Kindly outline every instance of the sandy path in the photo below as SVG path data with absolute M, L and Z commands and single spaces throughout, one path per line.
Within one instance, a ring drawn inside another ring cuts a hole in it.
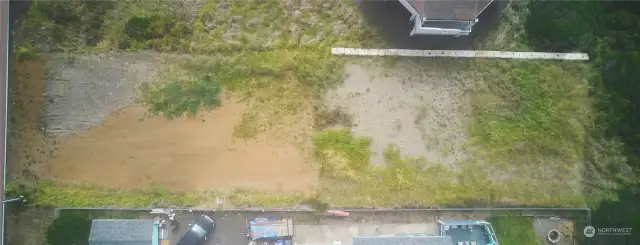
M 327 94 L 325 99 L 330 108 L 341 108 L 354 117 L 354 125 L 353 130 L 357 135 L 369 136 L 373 138 L 372 153 L 372 163 L 381 165 L 384 161 L 383 156 L 384 151 L 390 143 L 399 147 L 403 156 L 424 157 L 430 162 L 455 163 L 465 160 L 466 155 L 462 145 L 467 141 L 466 128 L 466 118 L 465 114 L 468 108 L 462 89 L 453 78 L 447 76 L 447 72 L 436 69 L 430 69 L 426 71 L 424 67 L 417 67 L 409 62 L 405 64 L 398 65 L 387 74 L 383 73 L 381 69 L 366 67 L 354 64 L 347 65 L 346 69 L 347 77 L 343 85 Z

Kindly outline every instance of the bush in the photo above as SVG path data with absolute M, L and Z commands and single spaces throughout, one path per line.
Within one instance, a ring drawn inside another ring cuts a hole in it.
M 312 138 L 317 152 L 317 156 L 321 159 L 322 165 L 322 174 L 331 177 L 345 177 L 350 175 L 351 171 L 360 171 L 365 169 L 370 166 L 370 159 L 371 149 L 370 151 L 371 138 L 367 137 L 358 137 L 354 136 L 350 129 L 343 129 L 339 130 L 325 130 L 318 133 Z
M 77 212 L 64 212 L 57 218 L 53 222 L 48 228 L 46 232 L 46 240 L 49 245 L 87 245 L 90 232 L 92 220 L 91 216 L 85 213 Z
M 209 110 L 214 108 L 220 105 L 220 100 L 219 95 L 221 91 L 220 85 L 217 79 L 209 75 L 204 75 L 197 77 L 191 77 L 184 80 L 160 84 L 154 86 L 143 88 L 143 102 L 148 104 L 150 113 L 156 115 L 161 114 L 168 118 L 180 117 L 186 115 L 191 116 L 195 116 L 199 109 L 203 108 Z

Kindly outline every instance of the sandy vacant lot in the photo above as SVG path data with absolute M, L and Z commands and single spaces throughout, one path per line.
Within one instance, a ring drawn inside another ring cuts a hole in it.
M 180 191 L 230 189 L 240 187 L 281 191 L 311 189 L 317 186 L 319 174 L 308 151 L 301 150 L 299 142 L 283 136 L 290 134 L 272 130 L 261 134 L 252 140 L 233 137 L 234 128 L 241 122 L 250 105 L 224 95 L 221 107 L 211 112 L 200 113 L 196 118 L 168 120 L 162 117 L 145 117 L 146 110 L 135 103 L 136 86 L 155 77 L 162 77 L 163 60 L 146 55 L 86 56 L 76 58 L 74 64 L 63 58 L 52 58 L 46 62 L 29 65 L 30 73 L 43 75 L 24 77 L 29 85 L 15 92 L 17 103 L 29 108 L 29 130 L 22 128 L 21 132 L 30 132 L 30 136 L 14 140 L 14 152 L 12 156 L 25 170 L 13 171 L 15 175 L 27 172 L 33 177 L 56 180 L 62 182 L 83 182 L 122 188 L 132 188 L 160 184 L 171 190 Z M 393 69 L 353 64 L 347 64 L 345 84 L 326 93 L 325 102 L 329 107 L 339 108 L 353 117 L 353 129 L 356 134 L 373 138 L 373 164 L 383 164 L 383 151 L 390 144 L 396 145 L 405 156 L 424 157 L 431 162 L 454 165 L 466 159 L 468 101 L 464 94 L 468 82 L 448 74 L 461 74 L 461 71 L 451 72 L 444 66 L 408 61 L 401 61 Z M 292 125 L 284 124 L 293 131 L 312 127 L 313 120 L 295 118 Z M 28 146 L 33 149 L 29 151 L 19 150 Z M 311 136 L 305 131 L 301 135 Z
M 428 161 L 451 164 L 463 161 L 466 157 L 464 147 L 467 141 L 467 124 L 466 119 L 470 108 L 463 93 L 468 81 L 461 81 L 451 76 L 445 69 L 436 67 L 427 68 L 405 59 L 391 69 L 353 64 L 348 64 L 346 68 L 346 78 L 343 85 L 327 94 L 325 100 L 331 109 L 339 108 L 354 117 L 353 131 L 358 135 L 373 137 L 372 162 L 376 164 L 384 164 L 383 153 L 389 144 L 393 144 L 399 148 L 402 154 L 408 157 L 425 157 Z
M 247 109 L 247 104 L 223 96 L 222 106 L 212 112 L 202 113 L 195 118 L 168 120 L 162 117 L 145 118 L 145 109 L 133 104 L 136 86 L 144 77 L 154 75 L 151 69 L 138 69 L 130 71 L 120 64 L 140 64 L 146 61 L 132 60 L 131 56 L 105 58 L 91 56 L 79 58 L 86 62 L 99 65 L 72 66 L 60 59 L 49 60 L 47 67 L 57 72 L 45 79 L 44 62 L 33 62 L 17 65 L 18 69 L 24 69 L 24 74 L 41 74 L 20 77 L 24 83 L 16 83 L 15 102 L 24 108 L 13 113 L 19 114 L 28 111 L 29 117 L 22 115 L 23 122 L 14 124 L 11 131 L 21 132 L 22 136 L 16 134 L 12 141 L 13 151 L 11 155 L 13 175 L 34 178 L 53 179 L 62 182 L 83 182 L 123 188 L 143 187 L 155 183 L 174 191 L 213 190 L 243 187 L 259 189 L 287 191 L 314 188 L 319 174 L 308 161 L 309 156 L 299 149 L 298 145 L 267 133 L 254 139 L 244 140 L 232 137 L 234 126 L 239 123 Z M 46 115 L 43 120 L 52 124 L 41 124 L 40 114 Z M 130 72 L 148 72 L 133 76 Z M 42 103 L 48 103 L 41 114 Z M 311 121 L 297 121 L 311 125 Z M 50 131 L 46 138 L 43 131 Z

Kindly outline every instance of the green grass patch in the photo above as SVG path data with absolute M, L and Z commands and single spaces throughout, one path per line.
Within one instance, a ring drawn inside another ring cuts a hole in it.
M 276 208 L 293 207 L 301 200 L 305 200 L 315 195 L 315 191 L 307 192 L 297 192 L 285 194 L 275 192 L 241 189 L 224 192 L 172 192 L 158 186 L 154 186 L 142 189 L 130 190 L 114 189 L 95 185 L 81 184 L 63 184 L 51 182 L 41 182 L 34 185 L 22 186 L 12 183 L 7 186 L 8 193 L 18 193 L 25 196 L 29 201 L 28 205 L 33 206 L 76 208 L 90 207 L 95 208 L 138 208 L 175 206 L 180 207 L 211 207 L 215 205 L 216 197 L 225 200 L 224 207 L 230 208 L 239 207 L 271 207 Z M 114 217 L 122 214 L 110 212 L 105 214 L 97 212 L 101 217 Z
M 322 95 L 326 89 L 341 82 L 344 74 L 344 61 L 329 54 L 329 50 L 321 47 L 313 48 L 273 50 L 269 51 L 240 53 L 196 58 L 184 60 L 182 66 L 188 74 L 199 74 L 215 71 L 223 89 L 249 102 L 250 106 L 245 113 L 241 122 L 234 130 L 234 136 L 242 138 L 251 138 L 282 123 L 284 118 L 296 117 L 302 114 L 312 105 L 319 102 Z
M 507 216 L 502 217 L 494 217 L 488 220 L 492 225 L 496 233 L 498 240 L 502 244 L 536 245 L 542 245 L 541 241 L 536 236 L 533 226 L 533 217 L 512 216 L 514 217 Z
M 317 156 L 322 163 L 321 167 L 321 171 L 324 176 L 340 178 L 350 176 L 349 178 L 353 178 L 357 175 L 355 172 L 365 170 L 370 167 L 370 159 L 371 149 L 370 151 L 371 138 L 367 137 L 355 137 L 349 128 L 339 130 L 325 130 L 314 135 L 313 140 Z
M 510 178 L 503 178 L 497 181 L 491 180 L 490 176 L 495 175 L 497 171 L 474 162 L 461 163 L 457 172 L 444 165 L 427 161 L 423 158 L 403 157 L 399 149 L 389 144 L 384 153 L 385 165 L 377 166 L 370 163 L 370 138 L 357 136 L 348 129 L 328 129 L 314 135 L 314 144 L 321 167 L 325 183 L 319 195 L 334 207 L 393 207 L 397 208 L 450 206 L 481 207 L 503 205 L 518 205 L 522 204 L 552 206 L 578 206 L 584 204 L 584 200 L 581 196 L 563 189 L 561 183 L 553 184 L 558 189 L 558 193 L 548 191 L 529 179 L 524 179 L 517 175 Z
M 21 194 L 26 196 L 31 200 L 31 204 L 38 206 L 75 207 L 122 207 L 139 208 L 164 203 L 179 206 L 194 206 L 207 200 L 209 193 L 198 194 L 188 193 L 178 193 L 170 192 L 160 187 L 147 188 L 133 191 L 113 189 L 94 185 L 82 184 L 62 184 L 51 182 L 42 182 L 22 188 L 12 183 L 6 190 L 16 192 L 19 188 Z
M 197 77 L 190 77 L 167 83 L 160 83 L 148 85 L 142 89 L 142 101 L 149 106 L 149 112 L 155 115 L 161 114 L 168 118 L 180 117 L 184 115 L 195 116 L 199 109 L 203 108 L 209 110 L 219 106 L 221 102 L 219 97 L 221 90 L 220 84 L 215 76 L 209 75 L 202 75 Z
M 511 61 L 507 62 L 478 62 L 478 71 L 483 73 L 485 85 L 474 94 L 474 115 L 471 127 L 471 136 L 488 151 L 491 160 L 511 164 L 529 164 L 542 162 L 544 157 L 554 157 L 568 163 L 574 164 L 581 158 L 584 147 L 586 131 L 585 126 L 590 121 L 591 104 L 588 98 L 589 86 L 584 78 L 590 73 L 587 67 L 579 63 L 536 62 L 526 61 Z

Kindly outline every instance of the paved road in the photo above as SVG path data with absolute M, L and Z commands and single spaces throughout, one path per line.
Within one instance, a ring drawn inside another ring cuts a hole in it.
M 205 214 L 211 217 L 216 222 L 216 229 L 202 245 L 248 245 L 248 240 L 246 236 L 242 234 L 245 227 L 245 220 L 249 215 L 236 213 L 218 212 L 199 212 L 190 214 L 186 212 L 184 213 L 178 213 L 176 217 L 180 224 L 179 230 L 170 236 L 171 244 L 177 244 L 178 240 L 188 231 L 190 224 L 200 217 L 200 215 Z
M 0 191 L 4 200 L 4 178 L 6 155 L 6 103 L 7 95 L 6 86 L 8 82 L 8 72 L 7 68 L 9 40 L 9 1 L 0 1 L 0 82 L 0 107 L 0 149 L 1 153 L 0 157 L 2 161 L 0 168 Z M 5 229 L 4 224 L 4 202 L 2 205 L 2 212 L 0 212 L 0 238 L 4 238 L 4 233 Z M 4 239 L 2 239 L 2 243 L 4 244 Z

